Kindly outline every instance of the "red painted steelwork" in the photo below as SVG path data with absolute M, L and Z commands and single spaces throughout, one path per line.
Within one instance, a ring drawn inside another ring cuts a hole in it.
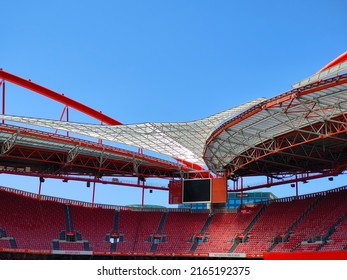
M 297 146 L 313 142 L 321 139 L 326 138 L 332 137 L 347 132 L 347 128 L 344 124 L 347 115 L 343 115 L 335 118 L 331 121 L 326 121 L 326 125 L 320 122 L 301 129 L 301 131 L 293 131 L 290 133 L 285 134 L 258 145 L 253 148 L 246 151 L 242 154 L 235 158 L 230 165 L 234 168 L 231 172 L 237 172 L 237 170 L 249 164 L 249 163 L 257 161 L 271 154 L 276 154 L 286 150 L 291 149 Z M 338 167 L 338 162 L 334 164 Z M 301 156 L 299 155 L 292 155 L 295 156 Z
M 5 91 L 6 93 L 5 86 L 5 82 L 3 81 L 1 81 L 0 86 L 2 85 L 2 113 L 4 116 L 5 112 Z M 6 121 L 2 120 L 2 124 L 3 123 Z
M 347 51 L 345 52 L 330 62 L 325 66 L 318 71 L 317 73 L 323 72 L 325 70 L 334 66 L 343 62 L 347 60 Z
M 42 132 L 38 133 L 32 130 L 25 129 L 21 128 L 20 133 L 22 135 L 41 138 L 42 139 L 47 139 L 51 141 L 56 141 L 64 143 L 76 145 L 80 145 L 81 147 L 92 148 L 98 151 L 102 151 L 114 153 L 125 156 L 129 157 L 133 157 L 136 159 L 142 159 L 155 164 L 158 164 L 164 167 L 169 168 L 177 169 L 178 168 L 176 164 L 172 164 L 168 162 L 149 156 L 143 154 L 133 153 L 133 152 L 108 146 L 105 146 L 91 142 L 85 141 L 78 139 L 56 135 Z M 1 127 L 1 131 L 2 130 L 14 133 L 18 133 L 18 128 L 8 127 Z M 186 169 L 183 165 L 182 170 L 186 172 L 192 171 L 187 167 Z
M 195 171 L 191 174 L 190 178 L 213 178 L 213 176 L 210 171 L 205 169 L 201 166 L 197 164 L 181 159 L 175 158 L 176 160 L 184 165 L 189 168 L 193 169 Z
M 12 74 L 4 71 L 0 68 L 0 78 L 17 85 L 28 89 L 54 100 L 79 111 L 96 119 L 101 121 L 106 124 L 111 125 L 121 125 L 122 123 L 102 113 L 83 104 L 56 92 L 35 83 L 31 82 L 31 80 L 26 80 L 22 78 Z
M 84 168 L 88 177 L 101 173 L 112 176 L 119 175 L 133 176 L 134 171 L 133 160 L 138 160 L 145 161 L 140 165 L 139 172 L 139 176 L 162 178 L 172 178 L 181 171 L 186 172 L 192 171 L 188 167 L 182 166 L 142 154 L 135 153 L 133 152 L 78 139 L 21 128 L 2 125 L 0 130 L 21 135 L 26 137 L 37 138 L 63 144 L 64 143 L 71 145 L 94 150 L 96 154 L 93 156 L 79 154 L 74 158 L 73 162 L 66 162 L 67 152 L 56 150 L 52 148 L 33 147 L 16 145 L 2 156 L 9 160 L 20 160 L 23 164 L 34 165 L 38 165 L 40 169 L 45 163 L 50 164 L 59 164 L 59 172 L 50 174 L 47 170 L 38 169 L 35 173 L 30 175 L 25 172 L 18 172 L 22 175 L 37 176 L 39 175 L 56 177 L 65 176 L 75 176 L 77 171 Z M 117 155 L 124 156 L 124 159 L 107 159 L 100 164 L 100 153 L 106 152 Z M 73 170 L 68 169 L 73 167 Z M 5 173 L 5 171 L 0 172 Z
M 338 176 L 339 174 L 339 170 L 336 170 L 332 171 L 326 172 L 319 174 L 311 175 L 306 173 L 302 174 L 297 174 L 297 178 L 289 179 L 284 179 L 281 181 L 275 181 L 277 182 L 271 181 L 267 183 L 251 186 L 247 186 L 242 188 L 242 189 L 237 186 L 234 186 L 234 189 L 228 189 L 227 192 L 233 193 L 237 193 L 241 191 L 249 191 L 267 188 L 270 188 L 276 186 L 288 184 L 301 182 L 323 178 L 330 176 Z M 346 166 L 341 166 L 341 168 L 346 168 Z
M 185 160 L 177 158 L 174 158 L 181 163 L 182 163 L 187 166 L 198 171 L 206 171 L 203 167 L 197 164 L 189 162 Z
M 226 123 L 213 132 L 207 141 L 205 145 L 204 156 L 206 152 L 206 147 L 216 138 L 223 132 L 229 128 L 250 117 L 257 114 L 257 113 L 270 108 L 275 107 L 282 103 L 291 99 L 293 100 L 299 97 L 315 92 L 329 88 L 333 86 L 336 86 L 347 83 L 346 79 L 336 81 L 330 81 L 325 84 L 324 85 L 312 88 L 311 89 L 312 85 L 306 86 L 303 90 L 299 92 L 295 89 L 284 94 L 278 96 L 269 100 L 264 104 L 255 106 Z

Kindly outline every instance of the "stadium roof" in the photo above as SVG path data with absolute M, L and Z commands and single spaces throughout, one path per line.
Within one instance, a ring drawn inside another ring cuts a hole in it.
M 205 165 L 202 156 L 206 140 L 216 128 L 229 119 L 264 101 L 264 97 L 254 100 L 206 118 L 189 122 L 167 123 L 146 123 L 123 125 L 102 125 L 79 123 L 43 119 L 15 116 L 0 116 L 6 120 L 11 121 L 60 130 L 64 130 L 98 139 L 102 139 L 125 144 L 170 156 L 174 158 L 183 160 L 201 165 Z
M 161 159 L 140 153 L 63 135 L 55 134 L 1 123 L 0 128 L 1 158 L 0 173 L 7 173 L 34 176 L 40 176 L 56 178 L 66 178 L 78 180 L 85 180 L 96 179 L 105 181 L 107 176 L 113 177 L 122 176 L 126 176 L 172 178 L 178 176 L 179 172 L 190 172 L 192 169 L 181 164 Z
M 293 90 L 270 99 L 229 120 L 212 133 L 206 144 L 206 148 L 204 152 L 204 159 L 212 171 L 224 171 L 231 175 L 268 175 L 280 173 L 284 171 L 293 174 L 307 172 L 315 172 L 340 168 L 342 164 L 346 165 L 347 156 L 346 152 L 347 148 L 346 126 L 347 114 L 347 74 L 347 61 L 346 61 L 321 72 L 293 86 Z
M 188 122 L 123 124 L 62 95 L 0 70 L 0 76 L 9 81 L 20 85 L 75 108 L 100 120 L 108 125 L 100 125 L 15 116 L 0 115 L 0 119 L 59 130 L 63 130 L 91 137 L 125 144 L 170 156 L 184 163 L 207 165 L 210 171 L 226 173 L 228 177 L 257 175 L 294 174 L 331 171 L 338 172 L 347 169 L 347 93 L 347 51 L 314 75 L 294 85 L 292 90 L 270 99 L 259 98 L 204 119 Z M 191 166 L 198 171 L 200 166 Z

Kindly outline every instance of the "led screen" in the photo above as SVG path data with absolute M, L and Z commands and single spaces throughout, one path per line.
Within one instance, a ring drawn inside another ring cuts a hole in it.
M 194 203 L 211 202 L 211 179 L 192 179 L 190 180 L 184 180 L 183 183 L 183 203 Z

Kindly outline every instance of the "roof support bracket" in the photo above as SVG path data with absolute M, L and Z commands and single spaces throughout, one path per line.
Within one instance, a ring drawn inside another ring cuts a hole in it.
M 99 169 L 101 169 L 103 164 L 106 162 L 107 158 L 105 158 L 105 149 L 104 147 L 100 155 L 99 162 Z
M 67 163 L 71 163 L 77 156 L 79 153 L 81 145 L 80 144 L 75 146 L 68 152 L 67 159 Z
M 10 151 L 14 146 L 16 142 L 17 138 L 20 133 L 19 130 L 18 132 L 13 134 L 7 139 L 6 139 L 1 147 L 1 155 L 3 155 Z
M 133 174 L 134 176 L 138 176 L 139 173 L 138 170 L 140 164 L 139 162 L 135 157 L 134 155 L 133 160 Z

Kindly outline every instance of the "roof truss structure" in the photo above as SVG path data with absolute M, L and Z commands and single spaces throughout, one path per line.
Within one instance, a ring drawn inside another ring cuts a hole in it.
M 206 140 L 215 129 L 224 122 L 232 117 L 241 113 L 265 100 L 264 98 L 259 98 L 204 119 L 189 122 L 169 123 L 145 123 L 125 125 L 99 125 L 69 122 L 41 119 L 25 117 L 0 115 L 0 118 L 10 121 L 50 128 L 56 130 L 63 130 L 91 137 L 134 146 L 161 154 L 170 156 L 176 159 L 180 159 L 201 165 L 205 165 L 202 156 Z
M 135 152 L 80 139 L 24 128 L 17 127 L 1 123 L 0 128 L 1 162 L 0 173 L 10 173 L 33 176 L 58 177 L 72 177 L 89 180 L 95 178 L 100 178 L 104 176 L 114 177 L 121 176 L 144 178 L 169 178 L 178 177 L 180 172 L 189 172 L 193 169 L 185 167 L 181 164 L 161 159 Z
M 347 158 L 344 153 L 347 148 L 346 136 L 347 90 L 347 74 L 336 77 L 295 89 L 257 106 L 225 123 L 221 128 L 215 131 L 207 142 L 204 158 L 211 170 L 216 171 L 225 171 L 231 174 L 247 175 L 270 174 L 285 172 L 294 174 L 298 172 L 310 172 L 327 169 L 334 169 L 338 165 L 345 162 Z
M 192 163 L 192 168 L 196 170 L 193 164 L 206 165 L 212 172 L 225 174 L 230 177 L 237 176 L 267 175 L 269 179 L 272 175 L 285 174 L 293 175 L 322 172 L 337 173 L 347 168 L 347 51 L 312 76 L 294 85 L 292 90 L 270 99 L 259 98 L 204 119 L 189 122 L 171 123 L 145 123 L 124 125 L 119 122 L 69 98 L 33 83 L 0 70 L 0 78 L 34 91 L 76 109 L 101 121 L 108 125 L 99 125 L 14 116 L 0 115 L 0 119 L 31 125 L 72 132 L 77 134 L 124 144 L 170 156 L 185 164 L 174 166 L 165 162 L 159 163 L 159 157 L 152 160 L 143 157 L 124 155 L 122 151 L 101 152 L 100 157 L 96 156 L 98 148 L 93 148 L 77 143 L 65 146 L 59 139 L 49 141 L 43 137 L 23 137 L 23 131 L 6 134 L 7 128 L 3 121 L 0 131 L 2 144 L 1 151 L 3 159 L 15 157 L 15 152 L 30 161 L 30 156 L 42 157 L 43 161 L 48 162 L 55 156 L 62 164 L 61 168 L 88 166 L 100 170 L 109 166 L 110 174 L 115 168 L 120 172 L 139 172 L 140 168 L 150 175 L 158 171 L 161 177 L 188 167 L 187 163 Z M 32 153 L 28 153 L 19 143 L 23 142 L 33 149 Z M 44 155 L 45 148 L 55 152 Z M 62 158 L 57 154 L 63 149 Z M 119 159 L 120 165 L 114 165 Z

